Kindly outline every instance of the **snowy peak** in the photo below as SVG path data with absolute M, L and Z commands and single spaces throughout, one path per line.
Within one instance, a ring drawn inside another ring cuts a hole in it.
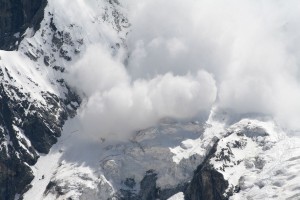
M 122 28 L 128 27 L 128 23 L 119 9 L 118 2 L 91 1 L 87 4 L 80 1 L 73 1 L 71 5 L 66 1 L 38 1 L 30 2 L 24 1 L 15 4 L 4 0 L 0 1 L 1 9 L 6 14 L 0 17 L 0 24 L 5 27 L 0 29 L 0 46 L 5 50 L 18 49 L 18 51 L 0 51 L 0 106 L 1 110 L 0 115 L 1 169 L 5 171 L 0 183 L 3 188 L 0 192 L 0 199 L 14 199 L 15 195 L 24 193 L 28 188 L 27 186 L 33 178 L 31 166 L 35 164 L 38 158 L 44 153 L 48 153 L 53 144 L 57 143 L 57 137 L 61 136 L 62 127 L 66 119 L 74 116 L 81 102 L 80 98 L 66 82 L 64 73 L 68 70 L 69 66 L 78 59 L 88 44 L 101 42 L 117 50 L 122 44 L 121 36 Z M 106 31 L 115 33 L 113 38 L 107 38 Z M 9 25 L 16 25 L 15 27 L 4 26 L 7 21 Z M 81 19 L 75 13 L 82 13 Z M 86 12 L 81 12 L 81 9 L 86 9 Z M 70 6 L 73 10 L 70 14 Z

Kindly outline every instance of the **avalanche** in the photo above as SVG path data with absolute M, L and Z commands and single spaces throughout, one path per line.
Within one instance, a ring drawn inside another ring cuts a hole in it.
M 45 8 L 44 17 L 38 30 L 28 27 L 24 33 L 16 33 L 14 37 L 23 38 L 16 51 L 0 51 L 0 141 L 1 159 L 7 163 L 14 162 L 15 169 L 0 165 L 7 175 L 20 173 L 21 178 L 9 180 L 16 184 L 9 199 L 40 200 L 68 199 L 77 200 L 135 200 L 232 199 L 300 199 L 299 175 L 300 159 L 299 115 L 299 78 L 298 55 L 300 51 L 295 47 L 298 41 L 298 16 L 299 6 L 292 6 L 294 1 L 284 4 L 271 1 L 246 1 L 242 3 L 236 0 L 226 3 L 204 0 L 197 1 L 189 0 L 143 1 L 94 0 L 86 1 L 49 0 Z

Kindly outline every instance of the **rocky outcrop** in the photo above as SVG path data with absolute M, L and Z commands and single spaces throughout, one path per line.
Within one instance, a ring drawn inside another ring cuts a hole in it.
M 224 194 L 229 185 L 228 182 L 224 178 L 222 174 L 215 169 L 213 167 L 209 162 L 210 162 L 210 158 L 214 156 L 215 151 L 216 153 L 217 144 L 219 143 L 216 143 L 209 153 L 205 160 L 197 169 L 194 174 L 194 176 L 187 189 L 185 192 L 185 196 L 186 200 L 225 200 L 229 198 L 224 195 Z
M 35 30 L 39 29 L 40 23 L 42 21 L 44 14 L 44 9 L 47 3 L 47 0 L 0 0 L 0 49 L 5 50 L 13 50 L 17 49 L 18 44 L 22 39 L 24 33 L 27 28 L 32 28 L 35 32 Z
M 133 191 L 129 190 L 122 190 L 120 191 L 121 193 L 119 197 L 117 198 L 124 200 L 150 200 L 157 199 L 159 196 L 159 187 L 158 189 L 156 184 L 157 178 L 157 174 L 152 170 L 148 170 L 150 171 L 147 171 L 144 178 L 143 179 L 140 183 L 140 190 L 138 194 L 135 194 Z M 133 180 L 127 179 L 125 184 L 128 185 L 129 188 L 133 187 L 135 185 L 135 181 Z
M 43 95 L 47 104 L 44 106 L 38 103 L 30 102 L 30 98 L 27 93 L 22 93 L 19 89 L 7 83 L 3 80 L 0 86 L 0 189 L 0 199 L 11 200 L 9 199 L 14 199 L 15 194 L 21 194 L 26 190 L 26 186 L 32 181 L 33 177 L 31 168 L 29 166 L 35 164 L 39 156 L 38 153 L 48 153 L 52 145 L 57 142 L 57 137 L 60 136 L 64 121 L 73 113 L 70 113 L 65 105 L 63 100 L 59 99 L 56 95 L 49 93 L 44 93 Z M 0 68 L 0 79 L 3 74 Z

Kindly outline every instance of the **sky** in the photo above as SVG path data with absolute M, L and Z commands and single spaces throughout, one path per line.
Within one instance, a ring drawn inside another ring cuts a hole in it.
M 227 1 L 213 0 L 121 0 L 121 4 L 126 10 L 131 27 L 125 42 L 126 47 L 121 49 L 117 55 L 112 54 L 111 49 L 102 43 L 89 45 L 80 60 L 73 66 L 69 75 L 69 82 L 75 86 L 82 94 L 84 101 L 79 111 L 83 124 L 91 135 L 97 137 L 104 137 L 121 140 L 128 137 L 135 131 L 156 125 L 161 119 L 170 118 L 180 120 L 206 119 L 212 107 L 216 107 L 227 112 L 229 116 L 245 116 L 251 113 L 253 117 L 266 116 L 273 119 L 282 127 L 291 130 L 300 130 L 300 28 L 298 21 L 300 17 L 300 4 L 295 0 L 231 0 Z

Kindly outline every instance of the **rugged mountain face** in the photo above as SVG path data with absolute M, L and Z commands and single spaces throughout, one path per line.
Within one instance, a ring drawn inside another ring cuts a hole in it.
M 196 121 L 182 122 L 167 120 L 154 127 L 139 131 L 127 141 L 111 143 L 103 138 L 92 140 L 85 139 L 85 134 L 76 116 L 76 112 L 81 103 L 81 99 L 65 80 L 65 75 L 81 56 L 89 45 L 100 43 L 110 47 L 112 55 L 120 50 L 126 51 L 126 38 L 130 25 L 126 17 L 126 12 L 118 0 L 71 1 L 52 0 L 48 2 L 44 1 L 8 1 L 0 0 L 0 48 L 4 50 L 18 50 L 16 51 L 0 51 L 0 198 L 5 200 L 18 199 L 32 200 L 51 199 L 152 200 L 156 199 L 183 200 L 265 199 L 299 198 L 298 155 L 299 137 L 290 138 L 272 122 L 245 119 L 234 123 L 225 123 L 226 116 L 212 112 L 209 119 L 204 123 Z M 285 196 L 275 196 L 280 192 Z
M 30 183 L 33 178 L 32 171 L 30 167 L 36 163 L 40 153 L 48 153 L 52 145 L 57 142 L 57 137 L 61 135 L 61 130 L 65 120 L 70 116 L 74 115 L 77 106 L 72 105 L 68 107 L 66 106 L 72 101 L 81 103 L 78 96 L 73 93 L 68 86 L 63 85 L 64 91 L 64 97 L 49 87 L 45 87 L 48 80 L 40 82 L 39 79 L 44 78 L 42 74 L 38 74 L 34 65 L 39 65 L 30 59 L 31 54 L 24 52 L 8 52 L 0 51 L 0 58 L 0 139 L 1 143 L 0 176 L 0 183 L 1 187 L 0 194 L 0 199 L 14 199 L 15 194 L 26 192 L 26 186 Z M 43 18 L 46 1 L 1 1 L 0 32 L 0 43 L 1 49 L 8 50 L 16 49 L 19 45 L 17 41 L 21 41 L 25 30 L 31 30 L 33 34 L 38 29 Z M 25 50 L 30 51 L 29 47 Z
M 37 77 L 30 73 L 24 76 L 24 70 L 28 69 L 25 63 L 14 63 L 14 68 L 8 63 L 17 57 L 17 52 L 14 57 L 7 56 L 4 52 L 1 54 L 0 67 L 0 80 L 1 78 L 0 100 L 1 154 L 1 170 L 0 168 L 1 178 L 0 182 L 1 188 L 1 193 L 0 195 L 2 199 L 12 199 L 15 194 L 24 192 L 25 186 L 29 184 L 33 177 L 29 165 L 34 165 L 39 157 L 39 153 L 48 153 L 50 148 L 57 140 L 61 133 L 61 130 L 65 120 L 70 116 L 74 115 L 76 106 L 67 108 L 67 105 L 72 101 L 80 102 L 79 98 L 65 86 L 66 95 L 63 99 L 56 93 L 52 90 L 43 89 L 39 84 L 33 80 Z
M 31 28 L 35 31 L 39 29 L 40 25 L 44 15 L 44 9 L 47 3 L 47 0 L 12 0 L 14 1 L 8 0 L 1 0 L 0 3 L 0 49 L 7 50 L 13 50 L 18 47 L 18 43 L 22 40 L 24 32 L 27 28 Z
M 45 101 L 43 105 L 39 104 L 23 86 L 24 82 L 17 80 L 21 75 L 17 76 L 11 71 L 10 66 L 6 66 L 5 61 L 2 61 L 2 53 L 0 59 L 0 78 L 1 82 L 0 91 L 0 134 L 1 148 L 0 152 L 1 156 L 0 163 L 0 183 L 1 187 L 0 194 L 0 199 L 13 199 L 16 193 L 21 193 L 25 191 L 27 186 L 33 178 L 32 172 L 29 165 L 34 165 L 39 157 L 38 152 L 43 153 L 47 153 L 52 145 L 56 142 L 57 138 L 60 134 L 62 125 L 67 117 L 67 111 L 59 97 L 52 93 L 45 91 L 40 94 Z M 6 1 L 2 0 L 0 4 L 0 48 L 6 50 L 12 50 L 17 48 L 24 32 L 28 27 L 37 30 L 43 17 L 44 9 L 46 5 L 46 1 Z M 38 86 L 29 75 L 26 81 L 30 81 Z M 48 106 L 49 105 L 54 109 L 50 111 Z
M 57 138 L 61 136 L 62 127 L 67 119 L 74 116 L 81 101 L 79 97 L 67 84 L 64 80 L 64 71 L 76 58 L 89 42 L 99 42 L 102 37 L 90 38 L 85 33 L 86 29 L 82 30 L 82 24 L 77 25 L 69 20 L 74 20 L 62 12 L 57 15 L 52 14 L 55 9 L 53 4 L 59 7 L 59 1 L 50 5 L 45 1 L 2 1 L 0 3 L 0 48 L 4 50 L 11 50 L 18 49 L 18 51 L 0 51 L 0 140 L 1 144 L 0 153 L 0 199 L 14 199 L 27 190 L 33 178 L 32 166 L 36 163 L 41 154 L 47 154 L 53 144 L 57 143 Z M 120 31 L 121 17 L 113 6 L 114 2 L 105 2 L 107 9 L 99 8 L 103 16 L 97 23 L 111 23 L 115 31 Z M 64 5 L 61 9 L 67 9 Z M 96 23 L 93 20 L 90 24 Z
M 122 199 L 126 200 L 133 199 L 167 199 L 179 192 L 184 192 L 186 195 L 191 194 L 191 199 L 195 199 L 192 194 L 196 192 L 194 196 L 198 197 L 197 192 L 206 190 L 208 188 L 214 189 L 205 182 L 202 183 L 207 187 L 202 189 L 202 185 L 190 183 L 194 175 L 196 180 L 202 172 L 194 174 L 194 171 L 199 164 L 208 165 L 209 159 L 212 154 L 207 152 L 211 149 L 215 149 L 211 146 L 217 142 L 215 137 L 211 137 L 210 131 L 215 130 L 218 134 L 220 130 L 204 126 L 196 122 L 182 123 L 173 122 L 163 123 L 157 127 L 151 128 L 138 132 L 130 141 L 117 144 L 111 144 L 107 142 L 99 140 L 92 143 L 83 139 L 84 134 L 75 119 L 68 122 L 63 134 L 60 142 L 54 146 L 48 156 L 42 156 L 36 166 L 35 177 L 32 188 L 24 195 L 24 199 L 38 198 L 53 199 Z M 225 190 L 227 182 L 223 179 L 221 173 L 215 172 L 216 182 Z M 203 195 L 201 199 L 207 199 L 208 195 Z M 225 191 L 219 190 L 221 195 Z M 171 146 L 175 148 L 170 151 Z M 198 142 L 203 142 L 200 146 Z M 171 152 L 177 152 L 177 155 Z M 193 143 L 185 143 L 188 141 Z
M 216 142 L 210 151 L 207 155 L 205 159 L 194 172 L 194 176 L 185 192 L 185 199 L 192 200 L 212 199 L 217 200 L 223 200 L 228 199 L 228 197 L 232 195 L 230 194 L 226 194 L 226 190 L 229 186 L 228 181 L 224 179 L 223 175 L 210 164 L 210 159 L 214 157 L 215 155 L 216 149 L 219 141 L 216 141 Z
M 2 189 L 1 194 L 1 199 L 10 199 L 16 193 L 21 193 L 33 178 L 31 171 L 28 165 L 34 165 L 39 157 L 38 153 L 47 153 L 52 145 L 57 141 L 57 137 L 60 136 L 61 128 L 68 115 L 64 105 L 58 97 L 50 93 L 44 93 L 44 97 L 48 105 L 52 105 L 51 112 L 46 106 L 42 106 L 30 101 L 28 97 L 17 88 L 5 82 L 2 77 L 0 93 L 1 95 L 0 105 L 1 133 L 1 171 L 0 169 L 1 177 L 0 185 Z M 7 76 L 9 76 L 8 72 L 4 72 Z
M 92 142 L 84 140 L 84 135 L 76 119 L 69 121 L 59 142 L 54 146 L 49 154 L 40 158 L 34 172 L 35 177 L 32 183 L 33 187 L 24 195 L 24 199 L 31 199 L 35 197 L 39 199 L 117 199 L 130 200 L 135 199 L 150 200 L 154 199 L 199 200 L 209 199 L 213 200 L 258 198 L 269 199 L 275 198 L 279 199 L 283 196 L 274 196 L 282 187 L 285 191 L 284 196 L 288 198 L 297 195 L 297 181 L 299 177 L 295 174 L 297 166 L 298 154 L 294 148 L 299 145 L 299 138 L 289 138 L 272 122 L 265 122 L 247 119 L 238 122 L 228 127 L 224 126 L 220 122 L 212 120 L 200 125 L 196 122 L 182 123 L 174 122 L 162 123 L 157 127 L 151 128 L 138 132 L 130 141 L 117 144 L 111 144 L 101 140 Z M 291 171 L 285 170 L 288 167 Z

